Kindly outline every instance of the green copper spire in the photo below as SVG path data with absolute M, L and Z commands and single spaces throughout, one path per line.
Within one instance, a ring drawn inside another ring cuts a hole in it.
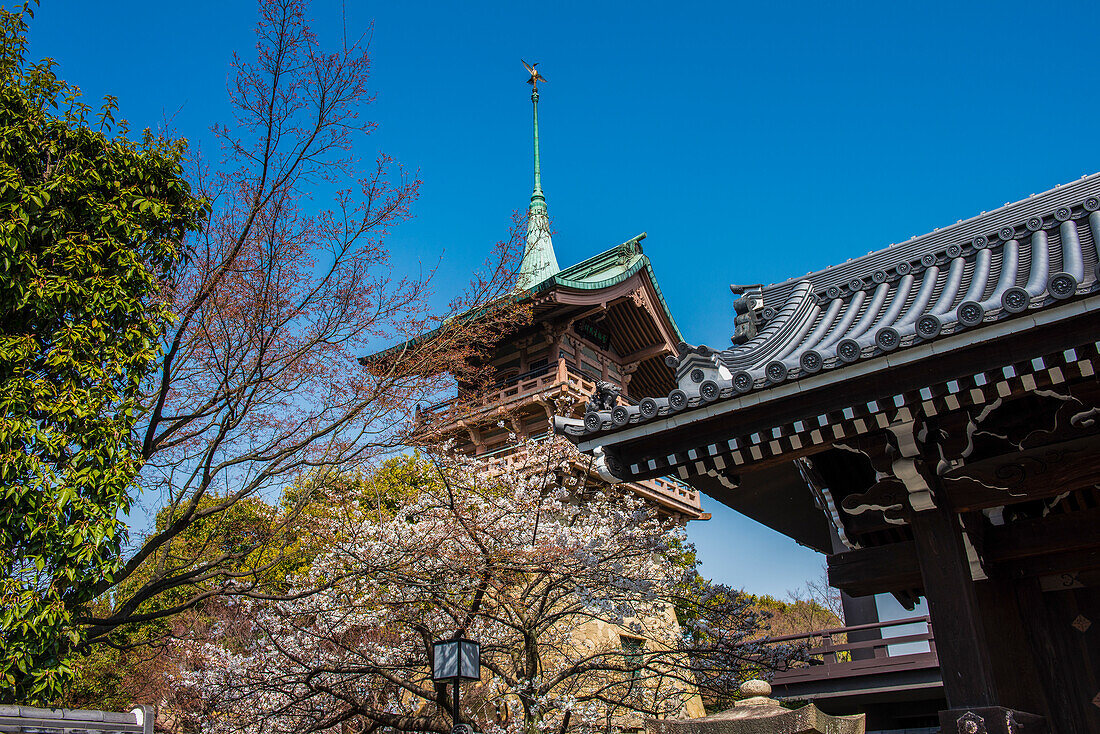
M 537 202 L 544 206 L 546 205 L 541 186 L 541 180 L 539 146 L 538 117 L 538 93 L 536 88 L 532 94 L 533 111 L 534 171 L 534 185 L 531 203 L 533 206 Z
M 546 204 L 541 185 L 538 126 L 538 81 L 546 82 L 537 69 L 537 63 L 531 66 L 523 62 L 525 67 L 531 75 L 528 82 L 534 88 L 532 93 L 534 141 L 534 186 L 529 206 L 526 245 L 517 276 L 516 290 L 527 290 L 560 271 L 554 251 L 550 233 Z

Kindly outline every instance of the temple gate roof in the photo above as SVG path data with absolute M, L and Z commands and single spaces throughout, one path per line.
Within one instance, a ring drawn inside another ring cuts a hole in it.
M 807 275 L 757 289 L 744 297 L 759 328 L 744 343 L 718 350 L 681 343 L 679 355 L 667 357 L 680 385 L 667 396 L 612 415 L 588 417 L 588 424 L 561 418 L 557 430 L 586 442 L 608 432 L 624 430 L 684 411 L 737 409 L 722 402 L 751 398 L 758 403 L 799 389 L 798 384 L 810 377 L 836 372 L 835 380 L 843 380 L 846 374 L 886 368 L 906 359 L 907 351 L 932 345 L 956 336 L 969 345 L 1009 329 L 1024 329 L 1040 313 L 1099 291 L 1097 267 L 1100 238 L 1100 174 L 1095 174 L 913 239 Z

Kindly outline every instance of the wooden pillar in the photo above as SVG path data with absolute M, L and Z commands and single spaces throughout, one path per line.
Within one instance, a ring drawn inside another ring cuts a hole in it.
M 1061 608 L 1059 597 L 1072 593 L 1067 591 L 1043 592 L 1038 578 L 1026 578 L 1015 584 L 1021 613 L 1027 621 L 1025 628 L 1029 650 L 1034 663 L 1038 668 L 1042 687 L 1045 694 L 1051 731 L 1060 734 L 1094 734 L 1100 731 L 1100 709 L 1090 701 L 1090 696 L 1095 695 L 1100 699 L 1100 691 L 1083 649 L 1073 649 L 1084 645 L 1085 633 L 1072 626 L 1077 608 Z M 1095 658 L 1100 659 L 1094 648 L 1091 653 Z M 1100 619 L 1088 626 L 1100 623 Z
M 941 667 L 945 695 L 951 709 L 997 706 L 996 689 L 979 607 L 959 524 L 953 512 L 943 506 L 912 514 L 910 521 Z
M 982 623 L 986 638 L 986 646 L 990 656 L 1000 705 L 1045 716 L 1049 714 L 1038 672 L 1035 657 L 1027 644 L 1026 626 L 1035 623 L 1030 614 L 1026 620 L 1021 613 L 1014 583 L 995 571 L 988 580 L 974 583 L 977 599 L 982 612 Z
M 844 617 L 844 626 L 856 626 L 877 623 L 879 619 L 877 607 L 874 595 L 859 597 L 850 596 L 845 590 L 840 590 L 842 610 Z M 848 633 L 848 641 L 853 642 L 859 642 L 882 639 L 881 629 L 871 629 Z M 876 657 L 876 652 L 874 648 L 860 648 L 851 651 L 852 660 L 861 660 L 872 659 Z M 831 541 L 834 554 L 846 551 L 847 547 L 843 545 L 835 528 L 831 528 Z

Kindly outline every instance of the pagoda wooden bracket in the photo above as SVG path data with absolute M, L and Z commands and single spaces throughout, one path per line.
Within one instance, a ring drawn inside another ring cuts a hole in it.
M 521 440 L 525 440 L 529 437 L 523 419 L 514 411 L 508 411 L 507 416 L 508 424 L 515 435 Z
M 552 421 L 555 415 L 555 411 L 554 407 L 548 398 L 540 395 L 535 398 L 534 402 L 542 408 L 546 414 L 547 420 Z
M 569 324 L 552 324 L 548 323 L 543 325 L 543 338 L 545 343 L 550 344 L 554 344 L 559 342 L 568 330 Z
M 481 431 L 474 425 L 464 420 L 459 422 L 459 425 L 466 430 L 471 442 L 475 448 L 475 453 L 481 453 L 485 448 L 485 444 L 482 437 Z

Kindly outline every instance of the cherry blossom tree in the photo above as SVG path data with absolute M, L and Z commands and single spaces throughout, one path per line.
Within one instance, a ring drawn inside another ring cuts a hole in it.
M 670 716 L 688 709 L 701 716 L 700 692 L 733 687 L 747 676 L 783 664 L 795 651 L 753 642 L 761 621 L 744 594 L 700 582 L 681 523 L 659 516 L 641 500 L 607 485 L 575 481 L 573 448 L 560 439 L 522 445 L 514 461 L 493 463 L 445 454 L 421 465 L 416 490 L 385 506 L 367 494 L 344 493 L 318 525 L 319 551 L 294 588 L 312 589 L 320 578 L 334 581 L 324 591 L 270 600 L 244 598 L 233 601 L 236 624 L 200 641 L 183 642 L 179 653 L 187 662 L 178 684 L 202 699 L 206 726 L 212 731 L 450 731 L 450 690 L 431 681 L 430 643 L 460 632 L 481 642 L 482 680 L 463 688 L 461 718 L 483 732 L 591 731 L 643 716 Z
M 409 218 L 420 180 L 383 154 L 366 164 L 356 157 L 376 125 L 360 116 L 372 98 L 367 83 L 370 56 L 362 42 L 326 52 L 310 29 L 303 0 L 260 0 L 255 59 L 234 58 L 235 75 L 228 86 L 235 119 L 213 129 L 220 144 L 219 157 L 194 160 L 192 186 L 212 207 L 204 230 L 189 240 L 187 261 L 163 288 L 177 318 L 165 335 L 157 368 L 145 387 L 134 437 L 142 467 L 137 482 L 143 505 L 158 516 L 157 526 L 135 543 L 120 570 L 100 579 L 91 590 L 101 602 L 80 615 L 83 647 L 111 640 L 120 628 L 174 615 L 216 595 L 257 593 L 259 580 L 281 557 L 280 546 L 297 512 L 287 512 L 249 544 L 218 548 L 189 539 L 189 528 L 217 525 L 233 506 L 249 497 L 276 498 L 304 472 L 354 466 L 403 444 L 411 408 L 438 390 L 442 365 L 465 364 L 516 311 L 505 307 L 514 262 L 512 240 L 501 242 L 465 294 L 442 309 L 432 307 L 431 269 L 413 278 L 394 273 L 386 242 L 391 229 Z M 392 343 L 405 344 L 366 369 L 357 359 Z M 330 206 L 314 203 L 331 195 Z

